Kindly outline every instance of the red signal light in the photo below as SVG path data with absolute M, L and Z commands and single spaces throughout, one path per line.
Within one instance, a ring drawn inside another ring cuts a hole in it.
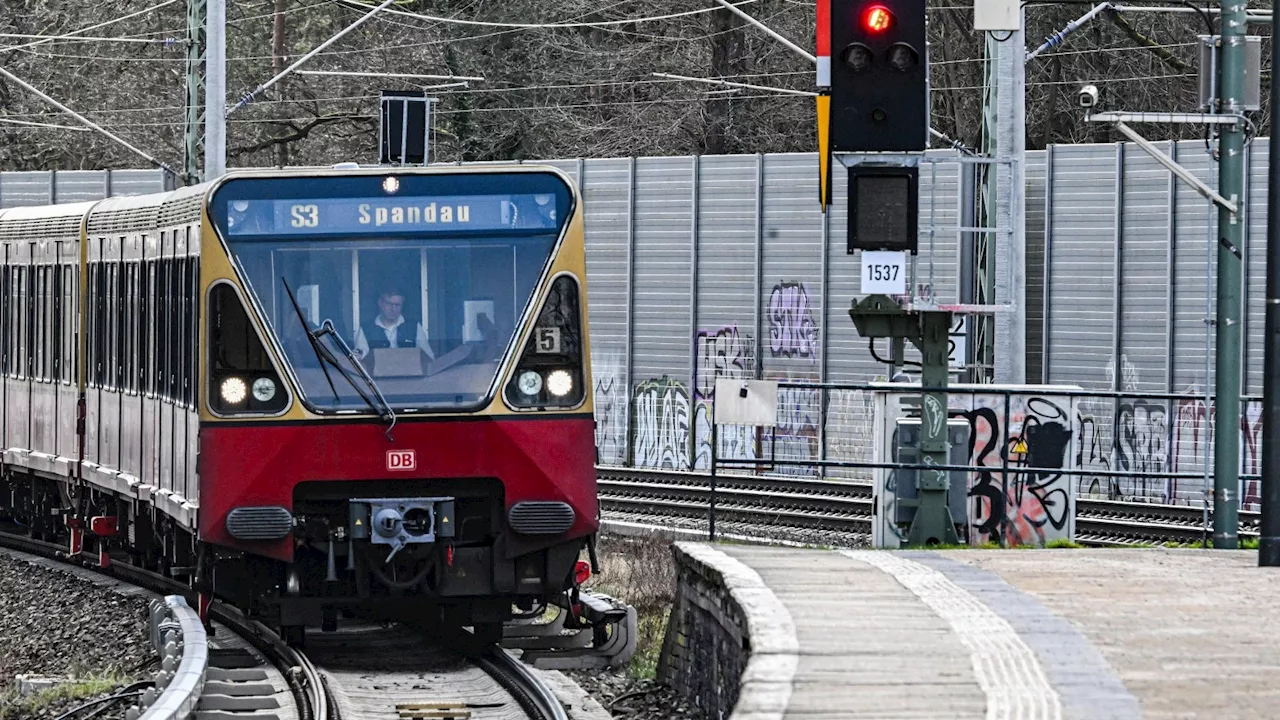
M 872 33 L 880 33 L 889 29 L 893 20 L 893 16 L 889 10 L 884 5 L 873 5 L 864 12 L 862 19 L 862 23 L 865 30 Z

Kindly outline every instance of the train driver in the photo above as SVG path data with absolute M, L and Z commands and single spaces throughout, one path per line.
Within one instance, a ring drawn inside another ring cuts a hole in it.
M 402 313 L 405 296 L 398 288 L 389 288 L 380 295 L 378 303 L 380 312 L 374 319 L 365 322 L 357 329 L 354 352 L 358 358 L 364 358 L 372 349 L 387 348 L 418 348 L 425 352 L 429 358 L 434 359 L 423 324 L 414 318 L 407 318 Z M 416 333 L 407 329 L 416 327 Z

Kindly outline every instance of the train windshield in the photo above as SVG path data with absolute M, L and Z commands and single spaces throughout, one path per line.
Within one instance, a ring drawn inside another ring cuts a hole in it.
M 211 212 L 242 276 L 278 341 L 309 405 L 323 411 L 371 412 L 370 389 L 353 363 L 361 364 L 389 405 L 398 411 L 466 409 L 485 402 L 549 262 L 561 230 L 571 210 L 569 189 L 559 177 L 545 173 L 237 179 L 224 183 L 212 200 Z

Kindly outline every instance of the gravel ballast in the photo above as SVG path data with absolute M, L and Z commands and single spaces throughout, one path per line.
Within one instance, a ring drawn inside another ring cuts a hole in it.
M 25 709 L 13 691 L 18 674 L 77 679 L 119 678 L 119 685 L 152 673 L 146 667 L 156 658 L 148 636 L 146 598 L 140 594 L 123 594 L 112 587 L 78 575 L 81 571 L 62 571 L 48 566 L 46 561 L 29 561 L 0 553 L 0 717 L 52 718 L 89 698 L 52 702 L 36 711 Z

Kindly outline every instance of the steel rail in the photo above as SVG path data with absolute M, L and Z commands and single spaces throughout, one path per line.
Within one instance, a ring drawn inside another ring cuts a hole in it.
M 870 532 L 874 503 L 871 483 L 864 482 L 717 473 L 717 511 L 729 520 L 751 525 L 767 534 L 769 528 Z M 1076 501 L 1076 541 L 1086 545 L 1111 546 L 1169 542 L 1186 543 L 1198 542 L 1205 536 L 1202 507 L 1081 498 Z M 621 514 L 702 519 L 706 514 L 710 498 L 710 474 L 701 472 L 603 467 L 596 468 L 601 509 Z M 1255 511 L 1240 511 L 1240 537 L 1258 538 L 1261 515 Z
M 236 609 L 214 601 L 209 608 L 209 615 L 260 651 L 282 674 L 288 682 L 297 705 L 300 720 L 329 720 L 327 692 L 318 672 L 305 655 L 289 647 L 281 638 L 260 622 L 248 620 Z M 114 557 L 109 568 L 100 568 L 83 556 L 68 557 L 63 546 L 11 533 L 0 531 L 0 546 L 42 557 L 96 572 L 158 593 L 179 595 L 192 602 L 194 594 L 190 587 L 170 578 L 120 561 Z M 296 678 L 292 668 L 298 668 L 302 681 Z
M 532 669 L 506 651 L 495 645 L 475 660 L 478 665 L 508 691 L 527 714 L 534 720 L 569 720 L 566 710 L 553 692 Z

